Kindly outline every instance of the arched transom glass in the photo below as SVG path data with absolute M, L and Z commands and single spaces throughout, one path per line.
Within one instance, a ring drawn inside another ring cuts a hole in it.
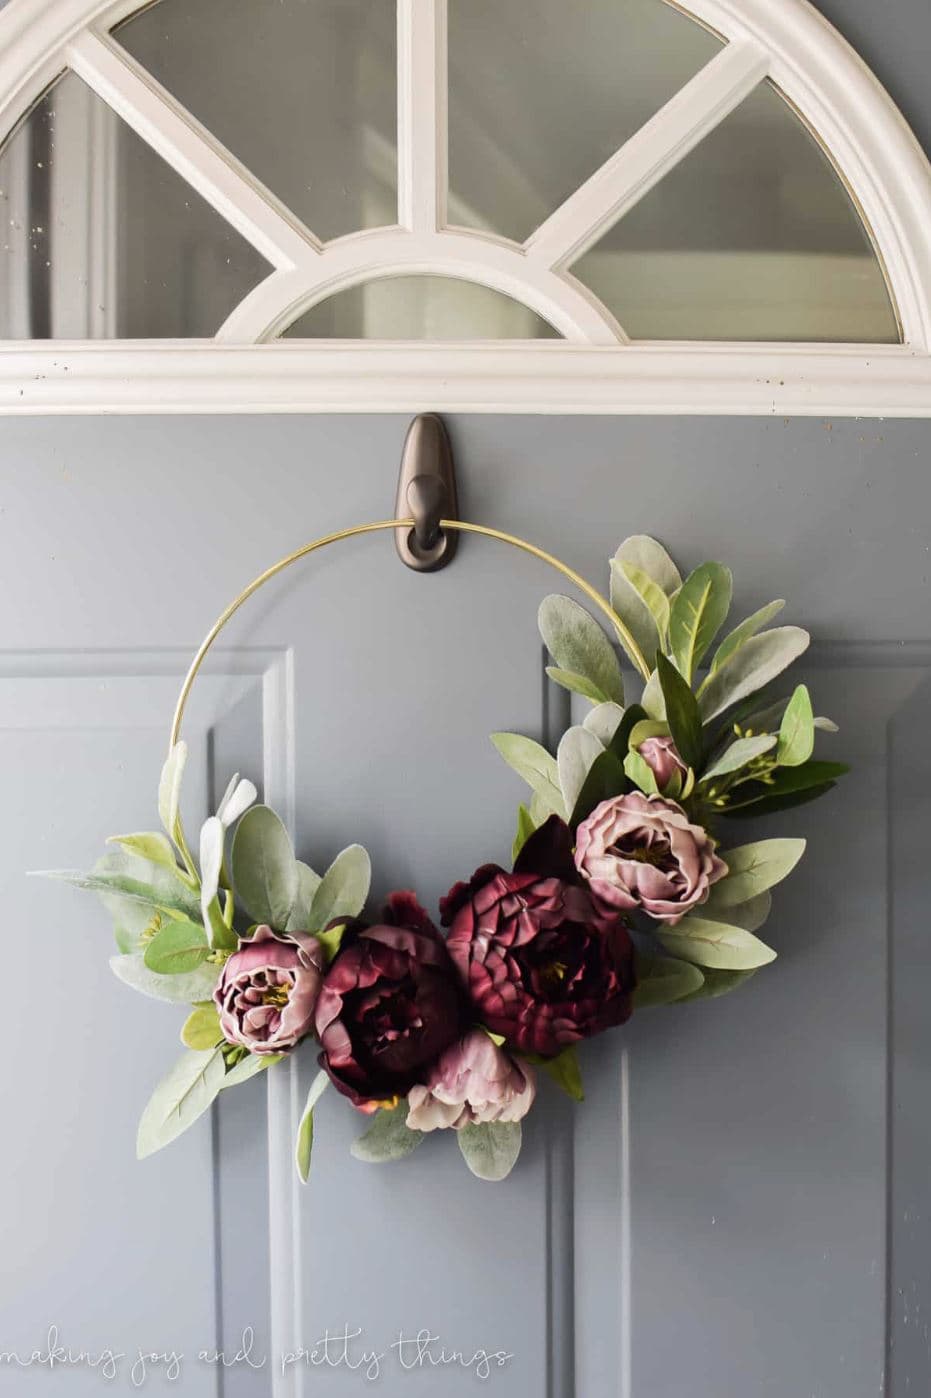
M 675 341 L 900 343 L 903 331 L 874 233 L 826 148 L 771 78 L 768 51 L 750 39 L 725 35 L 664 0 L 274 0 L 159 0 L 142 9 L 113 5 L 62 45 L 60 65 L 0 148 L 0 199 L 4 232 L 0 270 L 0 339 L 216 339 L 226 343 L 333 339 L 466 341 L 559 339 L 589 346 Z

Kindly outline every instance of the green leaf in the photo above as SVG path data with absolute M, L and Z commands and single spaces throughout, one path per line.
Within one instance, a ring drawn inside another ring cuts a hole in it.
M 225 1074 L 225 1064 L 220 1047 L 201 1051 L 190 1050 L 182 1056 L 156 1088 L 141 1118 L 137 1136 L 137 1155 L 139 1159 L 145 1158 L 174 1140 L 205 1112 L 217 1095 Z
M 116 894 L 159 910 L 181 914 L 192 919 L 200 918 L 199 900 L 193 891 L 162 866 L 123 851 L 114 851 L 103 856 L 90 872 L 67 870 L 39 871 L 42 876 L 62 880 L 76 887 L 100 894 Z
M 725 922 L 753 933 L 764 925 L 770 914 L 772 903 L 772 896 L 768 889 L 742 903 L 728 906 L 718 904 L 715 896 L 716 890 L 722 887 L 724 883 L 718 883 L 712 887 L 710 895 L 704 904 L 697 910 L 702 916 L 718 922 Z
M 134 834 L 108 837 L 107 844 L 115 844 L 130 854 L 139 856 L 157 865 L 161 865 L 176 872 L 178 866 L 173 847 L 167 837 L 159 832 L 146 832 Z
M 659 790 L 654 773 L 638 751 L 631 749 L 624 760 L 624 769 L 631 782 L 638 787 L 640 791 L 646 794 L 658 794 Z
M 719 669 L 705 679 L 698 692 L 699 705 L 703 718 L 706 723 L 739 701 L 761 689 L 803 654 L 810 642 L 809 633 L 797 627 L 787 626 L 768 631 L 751 638 Z
M 298 892 L 298 872 L 289 835 L 278 815 L 267 806 L 259 805 L 248 810 L 239 821 L 232 844 L 231 859 L 233 880 L 240 900 L 254 920 L 278 930 L 285 929 Z
M 689 915 L 675 926 L 667 926 L 657 929 L 656 935 L 663 947 L 673 955 L 702 967 L 729 970 L 755 969 L 774 960 L 777 954 L 751 933 L 738 926 L 715 922 L 696 915 Z
M 684 998 L 689 1001 L 707 998 L 718 998 L 738 988 L 756 974 L 756 969 L 739 971 L 704 968 L 704 984 Z
M 314 1079 L 309 1091 L 297 1132 L 295 1154 L 297 1172 L 302 1182 L 306 1183 L 309 1175 L 314 1133 L 314 1108 L 328 1085 L 330 1080 L 325 1072 L 320 1071 Z
M 647 606 L 626 577 L 622 565 L 624 560 L 619 549 L 611 563 L 610 599 L 612 608 L 630 632 L 643 658 L 653 655 L 661 643 L 656 624 Z M 623 637 L 618 637 L 635 667 L 640 670 L 638 658 L 624 642 Z
M 808 689 L 805 685 L 800 685 L 795 689 L 783 716 L 778 737 L 777 760 L 783 767 L 799 767 L 811 758 L 814 747 L 815 734 L 813 709 Z
M 542 638 L 558 668 L 571 674 L 583 676 L 598 690 L 600 701 L 624 702 L 623 682 L 619 663 L 613 645 L 602 628 L 582 606 L 567 597 L 552 595 L 545 598 L 539 607 L 538 624 Z
M 574 828 L 589 815 L 601 802 L 622 794 L 630 789 L 630 784 L 622 761 L 613 750 L 608 749 L 598 757 L 589 772 L 573 810 L 569 823 Z
M 204 925 L 209 932 L 211 944 L 215 948 L 231 951 L 236 948 L 238 939 L 223 918 L 219 900 L 219 881 L 224 859 L 225 827 L 218 815 L 207 819 L 201 828 L 200 847 L 201 888 L 200 892 L 201 914 Z
M 565 818 L 566 810 L 560 787 L 556 759 L 538 743 L 522 735 L 511 733 L 496 733 L 491 735 L 491 740 L 502 757 L 533 790 L 545 807 L 547 814 L 557 814 Z
M 220 1025 L 217 1007 L 211 1002 L 194 1008 L 182 1027 L 181 1034 L 182 1043 L 193 1050 L 205 1050 L 213 1047 L 222 1042 L 224 1037 Z
M 158 809 L 159 817 L 165 830 L 171 839 L 176 839 L 178 828 L 180 793 L 183 774 L 188 754 L 186 742 L 180 741 L 174 745 L 162 769 L 158 793 Z
M 203 926 L 184 920 L 171 920 L 166 922 L 145 947 L 143 958 L 148 969 L 160 975 L 175 975 L 193 971 L 210 955 L 210 947 Z
M 795 867 L 805 851 L 806 843 L 804 839 L 780 838 L 751 843 L 720 854 L 728 866 L 728 875 L 714 885 L 715 905 L 721 909 L 743 903 L 783 880 Z
M 664 547 L 652 537 L 645 535 L 634 535 L 625 539 L 614 557 L 620 565 L 628 564 L 643 572 L 670 598 L 682 587 L 682 580 L 679 570 Z
M 624 711 L 622 707 L 613 703 L 601 704 L 590 710 L 583 721 L 583 726 L 597 737 L 604 747 L 610 746 L 624 716 Z
M 601 689 L 585 676 L 548 665 L 546 669 L 547 676 L 554 682 L 569 691 L 580 695 L 597 705 L 607 702 L 607 697 Z
M 346 931 L 346 924 L 342 923 L 325 929 L 319 929 L 313 934 L 323 949 L 328 963 L 336 956 Z
M 739 813 L 751 816 L 764 813 L 770 809 L 788 809 L 789 805 L 799 803 L 798 798 L 813 799 L 815 794 L 820 795 L 850 770 L 846 764 L 815 760 L 811 760 L 799 766 L 777 769 L 767 782 L 746 782 L 733 792 L 734 803 L 720 813 L 727 816 Z
M 117 978 L 133 989 L 152 998 L 179 1004 L 192 1004 L 209 999 L 212 995 L 222 968 L 214 962 L 205 962 L 189 973 L 165 975 L 152 971 L 146 966 L 143 951 L 127 954 L 110 958 L 110 966 Z
M 311 911 L 314 897 L 322 881 L 320 876 L 304 862 L 297 860 L 296 865 L 298 880 L 297 894 L 286 927 L 286 931 L 306 931 L 310 927 Z
M 777 741 L 775 735 L 764 734 L 756 737 L 739 739 L 732 743 L 717 760 L 706 771 L 701 779 L 705 784 L 713 779 L 739 770 L 753 760 L 774 748 Z
M 654 669 L 643 690 L 641 701 L 642 708 L 649 717 L 657 721 L 666 721 L 666 704 L 658 672 Z
M 310 915 L 310 930 L 316 932 L 336 918 L 355 918 L 361 914 L 369 893 L 371 878 L 371 863 L 368 853 L 361 845 L 354 844 L 341 851 L 327 870 L 313 898 Z
M 632 997 L 635 1010 L 665 1005 L 679 1001 L 700 989 L 703 982 L 703 974 L 692 964 L 672 958 L 638 952 L 636 958 L 637 985 Z
M 560 787 L 566 810 L 573 809 L 593 764 L 605 749 L 597 737 L 582 726 L 573 726 L 566 730 L 560 741 L 557 752 L 557 768 Z
M 670 603 L 666 592 L 642 569 L 627 561 L 621 561 L 620 566 L 627 581 L 643 602 L 653 619 L 657 629 L 660 647 L 666 644 L 670 620 Z
M 245 1057 L 232 1067 L 228 1069 L 221 1084 L 221 1090 L 240 1085 L 280 1061 L 285 1056 L 280 1054 L 268 1054 L 262 1055 L 248 1052 Z
M 412 1153 L 423 1141 L 424 1132 L 409 1129 L 406 1124 L 408 1108 L 406 1099 L 402 1099 L 394 1109 L 379 1109 L 368 1130 L 353 1142 L 350 1148 L 351 1153 L 355 1158 L 368 1163 L 386 1163 L 404 1158 Z
M 512 847 L 512 864 L 516 862 L 518 855 L 529 837 L 535 831 L 536 827 L 529 811 L 525 805 L 521 804 L 518 809 L 518 817 L 517 830 Z
M 496 1182 L 504 1179 L 514 1167 L 520 1153 L 522 1137 L 520 1121 L 469 1124 L 459 1129 L 456 1133 L 460 1150 L 471 1172 L 481 1180 Z
M 782 598 L 768 604 L 747 618 L 729 633 L 719 645 L 711 663 L 711 674 L 721 668 L 744 643 L 760 631 L 784 609 L 785 602 Z
M 703 744 L 702 723 L 697 702 L 687 681 L 671 662 L 660 651 L 656 658 L 658 675 L 665 701 L 666 717 L 673 740 L 680 756 L 687 765 L 699 771 L 703 760 Z
M 253 783 L 247 779 L 240 779 L 238 772 L 231 779 L 217 809 L 216 815 L 225 829 L 230 828 L 257 798 L 257 790 Z
M 710 562 L 701 565 L 690 574 L 676 597 L 671 609 L 669 631 L 670 647 L 679 670 L 687 683 L 691 682 L 697 668 L 727 616 L 730 607 L 732 591 L 732 577 L 729 569 L 718 563 Z
M 584 1100 L 584 1091 L 580 1064 L 576 1047 L 572 1045 L 555 1057 L 543 1060 L 540 1065 L 543 1069 L 562 1090 L 575 1101 L 580 1102 Z

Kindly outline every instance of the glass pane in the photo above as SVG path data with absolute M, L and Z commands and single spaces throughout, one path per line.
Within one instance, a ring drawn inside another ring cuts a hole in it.
M 521 242 L 721 49 L 721 41 L 663 0 L 586 0 L 583 5 L 560 0 L 449 0 L 449 223 L 492 230 Z
M 449 277 L 412 275 L 380 279 L 339 292 L 305 312 L 286 332 L 287 337 L 310 338 L 353 338 L 407 340 L 482 340 L 560 338 L 555 330 L 533 311 L 500 292 L 475 283 Z
M 633 339 L 719 339 L 781 341 L 899 342 L 900 335 L 883 272 L 864 225 L 846 189 L 818 142 L 777 90 L 767 83 L 757 90 L 623 218 L 573 268 L 574 273 L 604 301 Z
M 160 0 L 117 27 L 118 41 L 323 240 L 359 229 L 397 222 L 396 6 L 391 0 Z
M 270 269 L 262 257 L 72 73 L 59 78 L 0 150 L 0 208 L 4 231 L 0 277 L 0 338 L 212 337 L 235 306 Z

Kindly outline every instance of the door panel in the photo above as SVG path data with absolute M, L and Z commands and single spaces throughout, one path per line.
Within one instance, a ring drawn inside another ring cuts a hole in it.
M 448 1350 L 507 1352 L 486 1385 L 507 1398 L 747 1398 L 862 1398 L 931 1388 L 927 1338 L 929 1228 L 927 854 L 931 753 L 924 735 L 931 683 L 931 490 L 922 425 L 762 421 L 453 419 L 463 516 L 531 537 L 604 586 L 607 557 L 627 532 L 655 532 L 684 566 L 715 556 L 733 565 L 740 614 L 780 595 L 816 639 L 804 673 L 842 733 L 830 743 L 855 771 L 825 802 L 783 816 L 777 833 L 808 835 L 810 856 L 778 894 L 769 933 L 781 959 L 731 998 L 642 1014 L 583 1051 L 588 1101 L 578 1109 L 545 1093 L 514 1176 L 498 1187 L 473 1180 L 450 1140 L 432 1139 L 403 1166 L 365 1167 L 347 1153 L 363 1122 L 333 1093 L 321 1103 L 311 1186 L 295 1185 L 292 1124 L 315 1066 L 309 1050 L 269 1079 L 234 1092 L 181 1142 L 138 1166 L 132 1159 L 136 1117 L 172 1054 L 180 1013 L 130 996 L 108 973 L 109 929 L 92 901 L 22 871 L 92 860 L 106 834 L 150 825 L 172 701 L 189 656 L 218 611 L 256 571 L 316 534 L 391 513 L 404 419 L 8 421 L 0 447 L 0 544 L 9 582 L 0 600 L 0 735 L 9 795 L 0 860 L 12 907 L 12 978 L 33 988 L 5 1008 L 15 1069 L 7 1078 L 9 1190 L 0 1206 L 6 1256 L 0 1350 L 39 1348 L 51 1323 L 75 1346 L 185 1351 L 179 1392 L 230 1398 L 358 1392 L 363 1372 L 279 1358 L 322 1337 L 360 1329 L 351 1357 L 378 1350 L 383 1395 L 468 1393 L 477 1379 L 459 1366 L 403 1371 L 391 1342 L 424 1329 Z M 560 585 L 540 566 L 490 542 L 468 539 L 450 570 L 427 578 L 406 572 L 387 537 L 352 541 L 299 564 L 244 610 L 194 695 L 189 819 L 193 825 L 233 769 L 249 772 L 293 824 L 301 853 L 319 866 L 353 838 L 372 850 L 376 892 L 412 885 L 430 907 L 451 882 L 509 849 L 520 786 L 491 750 L 489 732 L 510 727 L 555 740 L 570 714 L 546 684 L 534 619 L 540 596 Z M 263 1371 L 235 1364 L 221 1378 L 197 1353 L 223 1346 L 233 1357 L 250 1325 Z M 100 1378 L 31 1370 L 29 1391 L 92 1393 Z M 0 1393 L 21 1394 L 25 1376 L 0 1363 Z M 36 985 L 35 943 L 47 956 Z

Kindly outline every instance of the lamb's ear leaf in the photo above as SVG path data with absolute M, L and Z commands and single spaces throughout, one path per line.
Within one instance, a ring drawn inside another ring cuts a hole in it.
M 141 1160 L 173 1141 L 208 1109 L 221 1087 L 226 1071 L 221 1049 L 217 1047 L 203 1051 L 187 1050 L 156 1088 L 141 1118 L 137 1135 L 137 1156 Z
M 172 840 L 176 840 L 178 824 L 181 783 L 188 754 L 187 744 L 182 740 L 174 745 L 162 769 L 158 793 L 158 813 L 165 831 Z
M 760 690 L 797 659 L 808 648 L 810 635 L 800 627 L 786 626 L 766 631 L 751 638 L 718 669 L 704 680 L 698 691 L 698 702 L 705 724 L 735 704 Z
M 703 761 L 703 742 L 702 721 L 697 702 L 687 681 L 679 671 L 662 653 L 658 651 L 656 659 L 657 671 L 665 700 L 666 716 L 675 746 L 686 765 L 699 772 Z
M 160 974 L 149 969 L 145 963 L 143 951 L 110 957 L 110 967 L 119 980 L 133 989 L 152 998 L 179 1004 L 190 1004 L 208 1000 L 213 994 L 221 969 L 216 963 L 205 961 L 190 972 L 178 974 Z
M 328 1075 L 322 1069 L 314 1079 L 309 1090 L 304 1109 L 297 1131 L 295 1150 L 295 1161 L 298 1174 L 303 1183 L 307 1182 L 310 1169 L 314 1130 L 314 1110 L 316 1105 L 329 1083 Z
M 545 808 L 547 814 L 565 815 L 565 805 L 561 791 L 556 760 L 541 744 L 520 734 L 500 732 L 491 735 L 491 740 L 501 756 L 531 788 L 540 805 Z
M 406 1099 L 402 1099 L 393 1109 L 382 1108 L 377 1112 L 371 1126 L 349 1146 L 351 1153 L 355 1158 L 368 1163 L 385 1163 L 404 1158 L 412 1153 L 423 1141 L 424 1133 L 407 1127 L 406 1122 L 408 1107 Z
M 298 890 L 298 874 L 290 838 L 282 821 L 268 806 L 259 805 L 247 810 L 238 823 L 232 844 L 231 855 L 232 876 L 240 900 L 254 920 L 280 931 L 286 927 Z
M 622 704 L 624 697 L 620 666 L 612 643 L 598 622 L 579 604 L 564 596 L 550 595 L 544 599 L 539 608 L 538 621 L 541 636 L 558 669 L 585 678 L 597 689 L 600 701 L 614 701 Z
M 547 676 L 555 683 L 572 693 L 578 694 L 597 705 L 607 702 L 613 702 L 600 688 L 585 676 L 552 666 L 547 666 L 546 671 Z
M 560 786 L 567 810 L 573 809 L 586 778 L 593 764 L 606 748 L 597 737 L 581 725 L 573 725 L 562 735 L 557 751 L 557 767 Z
M 341 851 L 325 873 L 314 895 L 309 916 L 310 930 L 316 932 L 338 918 L 357 918 L 362 911 L 369 894 L 371 879 L 371 859 L 362 845 L 354 844 Z
M 663 545 L 649 535 L 634 535 L 625 539 L 614 557 L 619 563 L 631 565 L 640 570 L 653 580 L 670 599 L 682 587 L 682 579 L 679 570 Z
M 519 1122 L 496 1122 L 469 1124 L 459 1129 L 456 1133 L 460 1150 L 471 1172 L 481 1180 L 496 1182 L 505 1179 L 515 1165 L 520 1153 L 522 1137 L 521 1126 Z
M 712 673 L 719 669 L 748 640 L 760 631 L 784 609 L 785 602 L 782 598 L 768 604 L 744 620 L 725 637 L 717 648 L 710 667 Z
M 610 746 L 624 716 L 624 711 L 622 707 L 613 703 L 601 704 L 590 710 L 583 720 L 583 726 L 597 737 L 604 747 Z

